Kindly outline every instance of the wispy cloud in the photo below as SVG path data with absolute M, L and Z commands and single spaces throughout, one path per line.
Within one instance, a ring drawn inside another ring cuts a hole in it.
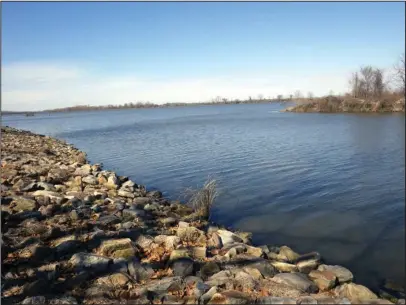
M 281 94 L 287 95 L 292 93 L 296 90 L 300 90 L 304 93 L 311 91 L 315 94 L 325 94 L 332 90 L 336 92 L 344 92 L 347 88 L 347 79 L 349 72 L 325 74 L 309 73 L 295 71 L 271 72 L 267 74 L 251 72 L 244 75 L 231 75 L 207 77 L 184 79 L 158 79 L 144 78 L 136 74 L 123 76 L 96 75 L 89 70 L 78 65 L 57 63 L 39 63 L 26 62 L 6 65 L 2 67 L 2 110 L 39 110 L 77 105 L 81 104 L 98 105 L 119 104 L 138 101 L 150 101 L 155 103 L 178 102 L 192 102 L 207 101 L 217 96 L 242 99 L 251 96 L 255 97 L 261 94 L 266 97 Z

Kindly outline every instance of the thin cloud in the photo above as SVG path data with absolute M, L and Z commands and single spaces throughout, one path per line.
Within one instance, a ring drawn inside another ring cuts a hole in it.
M 311 74 L 284 71 L 271 73 L 267 75 L 262 74 L 248 73 L 243 76 L 235 75 L 207 78 L 177 79 L 146 79 L 137 75 L 113 76 L 94 75 L 90 71 L 75 65 L 70 65 L 58 63 L 35 63 L 26 62 L 7 65 L 2 68 L 2 110 L 40 110 L 64 107 L 84 104 L 89 105 L 97 105 L 120 104 L 139 101 L 148 101 L 159 104 L 170 102 L 198 102 L 207 101 L 217 96 L 233 99 L 235 98 L 244 99 L 250 96 L 256 97 L 260 94 L 266 97 L 274 97 L 279 94 L 288 95 L 299 89 L 305 94 L 310 91 L 317 95 L 327 94 L 331 89 L 336 93 L 346 91 L 349 73 L 334 73 L 317 75 L 316 71 Z

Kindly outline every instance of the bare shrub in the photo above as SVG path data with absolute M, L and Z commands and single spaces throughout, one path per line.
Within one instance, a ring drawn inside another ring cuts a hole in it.
M 218 195 L 217 185 L 217 181 L 215 179 L 208 177 L 202 188 L 198 189 L 189 188 L 185 190 L 185 194 L 188 199 L 188 203 L 199 216 L 206 219 L 210 218 L 211 211 L 215 201 Z

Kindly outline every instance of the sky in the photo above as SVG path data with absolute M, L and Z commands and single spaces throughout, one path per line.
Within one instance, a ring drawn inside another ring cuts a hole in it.
M 389 70 L 405 50 L 405 2 L 307 2 L 149 2 L 2 2 L 2 41 L 1 76 L 2 110 L 40 110 L 79 105 L 103 105 L 142 101 L 157 103 L 209 101 L 217 96 L 243 99 L 253 96 L 275 97 L 279 94 L 288 95 L 300 90 L 305 95 L 309 92 L 318 95 L 347 92 L 348 78 L 360 65 L 372 65 Z

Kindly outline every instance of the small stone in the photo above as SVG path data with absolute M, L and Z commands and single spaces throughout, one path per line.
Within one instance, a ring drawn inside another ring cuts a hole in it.
M 113 225 L 119 223 L 121 221 L 120 218 L 114 215 L 107 215 L 99 218 L 96 222 L 96 224 L 104 226 Z
M 211 276 L 219 272 L 220 272 L 220 268 L 218 264 L 214 262 L 207 262 L 202 266 L 200 271 L 201 275 L 204 279 L 206 279 Z
M 28 284 L 24 285 L 23 292 L 24 295 L 29 296 L 37 296 L 41 293 L 42 293 L 48 289 L 49 285 L 45 280 L 41 279 L 39 280 L 37 280 L 31 283 L 26 283 Z
M 220 293 L 215 293 L 211 299 L 208 303 L 209 304 L 249 304 L 251 300 L 249 296 L 246 294 L 239 291 L 233 290 L 228 290 Z
M 258 298 L 256 303 L 259 304 L 296 304 L 296 300 L 293 298 L 286 297 L 282 297 L 264 296 L 266 297 L 262 297 Z
M 298 272 L 298 269 L 296 265 L 282 262 L 274 261 L 270 263 L 279 271 L 282 272 Z
M 22 304 L 45 304 L 46 302 L 46 298 L 43 296 L 34 296 L 32 297 L 28 297 L 24 299 L 21 303 Z
M 135 198 L 135 194 L 132 192 L 121 189 L 119 189 L 118 192 L 118 196 L 124 197 L 127 198 Z
M 145 216 L 145 211 L 141 210 L 125 209 L 121 212 L 123 212 L 123 216 L 126 216 L 132 218 L 137 218 L 141 217 L 141 218 Z
M 304 292 L 312 293 L 318 291 L 318 287 L 303 274 L 299 273 L 280 273 L 275 275 L 272 279 L 274 282 L 287 285 L 293 288 L 300 290 Z
M 247 251 L 246 249 L 247 254 L 252 255 L 258 257 L 263 257 L 264 255 L 263 250 L 261 248 L 257 247 L 247 246 Z
M 154 272 L 152 268 L 148 265 L 144 265 L 140 263 L 137 259 L 134 259 L 129 262 L 128 263 L 128 273 L 138 281 L 145 281 L 150 279 L 154 274 Z
M 221 239 L 217 233 L 213 233 L 209 241 L 209 246 L 210 246 L 216 249 L 221 249 L 223 246 Z
M 114 274 L 98 278 L 96 282 L 102 285 L 106 285 L 117 289 L 118 288 L 124 288 L 130 281 L 129 277 L 122 273 L 114 273 Z
M 161 220 L 161 222 L 166 226 L 172 226 L 176 225 L 177 221 L 178 220 L 172 217 L 168 217 Z
M 64 296 L 56 298 L 50 300 L 49 304 L 52 305 L 57 305 L 78 304 L 77 300 L 74 297 L 70 296 Z
M 243 240 L 235 234 L 229 231 L 225 230 L 219 230 L 216 232 L 221 239 L 223 245 L 225 246 L 236 243 L 243 243 Z
M 318 301 L 315 299 L 309 296 L 303 296 L 298 299 L 296 304 L 318 304 Z
M 283 246 L 281 247 L 280 248 L 279 255 L 286 257 L 288 261 L 294 263 L 300 256 L 299 254 L 295 252 L 290 248 L 287 246 Z
M 276 273 L 277 275 L 277 271 L 268 261 L 264 260 L 262 260 L 252 263 L 248 264 L 247 267 L 253 268 L 258 270 L 262 275 L 265 278 L 272 278 Z
M 76 210 L 72 210 L 70 213 L 70 218 L 74 221 L 78 220 L 80 218 L 78 212 Z
M 165 249 L 170 251 L 175 249 L 180 243 L 180 239 L 178 236 L 170 235 L 159 235 L 154 238 L 154 242 L 158 244 L 164 244 L 165 248 Z
M 157 198 L 156 199 L 162 198 L 162 193 L 160 191 L 154 190 L 156 191 L 151 191 L 147 193 L 147 197 Z
M 182 258 L 175 260 L 171 265 L 171 267 L 175 276 L 178 276 L 185 277 L 193 274 L 194 266 L 194 261 L 189 258 Z
M 319 263 L 319 261 L 314 259 L 308 259 L 310 260 L 306 260 L 298 262 L 296 265 L 298 268 L 300 272 L 308 274 L 310 271 L 314 270 L 318 267 Z
M 191 254 L 193 258 L 197 259 L 202 260 L 206 258 L 207 248 L 205 247 L 192 247 L 191 250 Z
M 261 280 L 263 277 L 259 270 L 255 268 L 248 267 L 244 267 L 243 270 L 245 272 L 252 276 L 255 280 Z
M 215 286 L 213 287 L 212 287 L 204 294 L 200 297 L 200 300 L 201 304 L 205 304 L 212 299 L 212 298 L 217 292 L 217 287 Z
M 189 250 L 187 249 L 175 249 L 177 250 L 173 250 L 170 255 L 169 261 L 172 261 L 183 258 L 190 258 Z
M 180 228 L 184 228 L 189 227 L 190 224 L 188 222 L 180 221 L 178 223 L 178 227 Z
M 146 287 L 147 290 L 158 294 L 164 292 L 175 292 L 179 291 L 183 289 L 182 280 L 182 278 L 178 276 L 174 276 L 176 277 L 166 277 L 162 279 L 158 280 L 154 280 L 147 284 Z
M 145 205 L 151 202 L 151 198 L 145 197 L 138 197 L 134 199 L 133 202 L 135 204 Z
M 100 247 L 100 253 L 105 256 L 117 258 L 123 257 L 124 258 L 128 258 L 132 257 L 136 254 L 136 250 L 133 246 L 130 238 L 123 238 L 121 239 L 115 239 L 107 240 L 103 241 Z
M 90 175 L 86 176 L 82 178 L 82 182 L 86 183 L 87 184 L 93 185 L 97 185 L 98 182 L 96 177 L 92 176 L 93 175 Z

